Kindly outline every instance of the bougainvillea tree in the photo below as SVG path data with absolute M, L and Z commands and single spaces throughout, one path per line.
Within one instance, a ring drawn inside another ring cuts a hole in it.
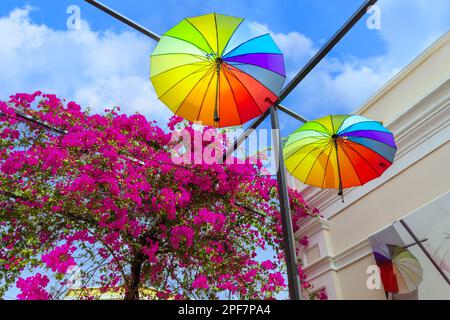
M 191 299 L 240 298 L 266 299 L 275 297 L 287 287 L 284 278 L 284 254 L 282 244 L 282 231 L 277 203 L 276 182 L 269 176 L 261 175 L 261 163 L 219 164 L 174 164 L 171 151 L 177 146 L 171 134 L 182 126 L 193 133 L 196 129 L 190 124 L 181 124 L 179 118 L 173 118 L 165 131 L 141 115 L 122 115 L 116 109 L 107 111 L 104 115 L 90 115 L 73 102 L 66 103 L 55 96 L 37 92 L 33 94 L 16 94 L 8 101 L 0 102 L 0 296 L 14 285 L 20 290 L 18 299 L 60 299 L 68 293 L 67 278 L 74 267 L 78 268 L 78 285 L 76 293 L 80 298 L 96 298 L 103 292 L 117 291 L 124 299 L 161 298 Z M 306 205 L 298 192 L 291 191 L 291 200 L 296 219 L 318 215 Z M 257 253 L 269 248 L 273 258 L 260 259 Z M 16 116 L 18 111 L 35 121 L 26 121 Z M 304 289 L 310 288 L 300 269 Z

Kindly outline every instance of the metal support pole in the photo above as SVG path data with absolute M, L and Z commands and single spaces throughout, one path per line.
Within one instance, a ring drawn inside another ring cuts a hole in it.
M 84 0 L 88 3 L 92 5 L 115 18 L 131 27 L 140 32 L 146 35 L 156 41 L 160 41 L 160 36 L 153 32 L 147 29 L 128 18 L 114 10 L 99 2 L 94 0 Z
M 375 4 L 378 0 L 366 0 L 364 4 L 350 17 L 347 21 L 333 36 L 316 54 L 304 67 L 283 90 L 278 99 L 274 106 L 276 106 L 282 102 L 295 88 L 318 64 L 335 46 L 367 12 L 368 8 Z
M 296 113 L 292 110 L 284 106 L 280 105 L 278 105 L 278 110 L 279 110 L 290 116 L 299 121 L 303 123 L 309 122 L 308 121 L 308 120 L 302 116 Z
M 284 243 L 284 247 L 286 259 L 288 281 L 289 291 L 290 300 L 301 300 L 301 290 L 296 253 L 295 250 L 295 243 L 288 192 L 282 146 L 278 113 L 277 109 L 271 106 L 270 111 L 273 135 L 273 149 L 275 152 L 275 158 L 278 161 L 277 176 L 281 221 L 282 220 Z
M 409 226 L 404 220 L 399 221 L 408 233 L 413 239 L 415 242 L 421 249 L 433 265 L 446 281 L 450 286 L 450 280 L 443 270 L 442 270 L 436 262 L 432 257 L 428 250 L 426 249 L 422 243 L 415 234 Z
M 347 21 L 304 67 L 298 73 L 294 78 L 282 91 L 278 99 L 273 105 L 277 108 L 282 102 L 296 87 L 322 60 L 336 45 L 366 13 L 368 9 L 378 1 L 376 0 L 366 0 L 364 4 L 350 17 Z M 235 143 L 232 150 L 227 152 L 226 155 L 232 154 L 249 135 L 246 131 L 242 136 L 237 139 L 237 143 Z M 255 122 L 261 123 L 267 117 L 266 113 L 259 118 Z M 256 127 L 251 126 L 248 130 L 256 129 Z

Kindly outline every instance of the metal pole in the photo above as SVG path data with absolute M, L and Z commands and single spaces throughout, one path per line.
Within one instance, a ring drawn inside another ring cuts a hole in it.
M 275 157 L 278 163 L 277 173 L 278 191 L 279 195 L 280 211 L 283 229 L 284 247 L 286 259 L 288 281 L 290 300 L 301 300 L 301 291 L 297 260 L 295 249 L 295 243 L 288 192 L 282 146 L 278 113 L 275 107 L 271 107 L 270 111 L 273 135 L 273 150 L 275 150 Z
M 442 270 L 436 262 L 432 257 L 428 250 L 427 250 L 409 226 L 404 220 L 402 220 L 398 221 L 402 224 L 405 229 L 421 249 L 433 265 L 438 271 L 446 281 L 450 286 L 450 280 L 443 270 Z
M 308 120 L 302 116 L 296 113 L 292 110 L 286 107 L 279 104 L 277 107 L 278 107 L 278 111 L 279 110 L 290 116 L 299 121 L 303 123 L 309 122 L 308 121 Z
M 115 18 L 131 27 L 140 32 L 146 35 L 156 41 L 160 41 L 160 36 L 153 32 L 147 29 L 128 18 L 114 10 L 99 2 L 94 0 L 84 0 L 88 3 L 98 8 L 99 9 Z
M 366 13 L 369 7 L 375 4 L 378 0 L 367 0 L 332 37 L 321 50 L 317 53 L 282 91 L 278 99 L 274 104 L 276 108 L 295 88 L 322 60 L 336 45 Z M 249 135 L 246 131 L 242 136 L 237 139 L 237 143 L 235 143 L 232 150 L 227 152 L 226 155 L 232 154 Z M 261 116 L 262 120 L 257 119 L 258 125 L 267 117 L 266 113 Z M 257 127 L 251 126 L 248 130 L 252 130 Z
M 325 45 L 322 49 L 317 52 L 316 54 L 305 66 L 293 79 L 283 90 L 278 99 L 274 106 L 276 106 L 282 102 L 295 88 L 317 65 L 335 46 L 362 17 L 367 13 L 368 8 L 375 4 L 378 0 L 366 0 L 365 2 L 347 21 L 333 36 Z

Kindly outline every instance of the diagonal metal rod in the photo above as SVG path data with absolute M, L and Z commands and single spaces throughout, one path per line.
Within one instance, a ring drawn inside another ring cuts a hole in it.
M 110 8 L 98 1 L 92 0 L 84 0 L 88 3 L 92 5 L 115 18 L 147 36 L 156 41 L 160 41 L 160 36 L 140 25 L 133 21 L 129 18 L 125 16 Z M 302 122 L 308 122 L 304 117 L 297 114 L 291 110 L 283 106 L 278 105 L 279 109 L 290 116 Z M 265 120 L 269 114 L 268 110 L 262 117 L 264 118 L 257 119 L 257 126 Z M 233 149 L 235 150 L 244 141 L 242 141 Z M 225 155 L 224 160 L 225 162 L 226 157 L 230 155 L 228 154 Z M 243 140 L 250 134 L 249 132 Z M 254 127 L 253 123 L 250 127 Z
M 115 18 L 131 27 L 140 32 L 146 35 L 156 41 L 160 41 L 160 36 L 144 27 L 135 22 L 123 15 L 114 10 L 99 2 L 94 0 L 84 0 L 88 3 L 92 5 Z
M 267 110 L 263 115 L 253 121 L 249 127 L 239 138 L 234 141 L 233 147 L 229 148 L 223 157 L 223 163 L 225 163 L 227 158 L 253 133 L 254 129 L 249 128 L 256 128 L 267 118 L 270 113 L 270 110 Z M 287 114 L 297 120 L 304 123 L 308 122 L 307 119 L 284 106 L 278 104 L 278 109 L 283 112 Z
M 336 45 L 353 27 L 367 12 L 367 10 L 377 2 L 377 0 L 367 0 L 360 7 L 347 21 L 332 37 L 316 54 L 304 67 L 291 81 L 283 90 L 275 104 L 275 107 L 282 102 L 296 87 L 315 67 Z
M 428 251 L 412 230 L 409 226 L 404 220 L 399 221 L 418 246 L 419 246 L 422 251 L 437 270 L 448 284 L 450 285 L 450 280 L 448 276 L 446 274 L 433 258 L 429 251 Z
M 278 107 L 279 105 L 296 87 L 323 59 L 365 14 L 369 8 L 377 2 L 377 0 L 366 0 L 365 2 L 333 36 L 299 72 L 289 84 L 284 88 L 274 106 Z M 253 131 L 261 123 L 265 120 L 270 113 L 266 112 L 250 125 L 246 131 L 237 140 L 231 150 L 227 151 L 226 155 L 228 156 L 232 154 L 246 138 L 250 135 L 247 131 Z
M 292 110 L 280 104 L 277 106 L 278 110 L 279 110 L 290 116 L 299 121 L 305 123 L 309 121 L 309 120 L 302 116 L 298 114 Z

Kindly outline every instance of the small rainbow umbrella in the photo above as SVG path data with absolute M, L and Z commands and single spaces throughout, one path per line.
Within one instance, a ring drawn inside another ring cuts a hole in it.
M 204 125 L 223 127 L 240 125 L 264 113 L 277 99 L 285 80 L 285 68 L 283 55 L 268 33 L 238 44 L 234 36 L 244 19 L 214 13 L 185 19 L 162 36 L 151 57 L 151 79 L 159 99 L 176 114 L 192 122 L 200 122 Z
M 343 196 L 343 189 L 364 184 L 380 176 L 393 162 L 397 148 L 394 139 L 393 134 L 389 131 L 379 122 L 355 115 L 332 115 L 306 123 L 287 138 L 283 150 L 287 170 L 293 175 L 306 184 L 323 188 L 332 188 L 339 189 L 339 195 Z
M 450 274 L 450 216 L 440 220 L 433 226 L 429 236 L 430 241 L 427 244 L 428 249 L 430 252 L 434 261 L 437 263 L 440 268 Z
M 380 274 L 384 289 L 387 292 L 402 294 L 409 293 L 417 289 L 423 278 L 423 270 L 418 260 L 409 250 L 399 246 L 384 244 L 377 244 L 374 248 L 374 257 L 377 264 L 380 269 Z

